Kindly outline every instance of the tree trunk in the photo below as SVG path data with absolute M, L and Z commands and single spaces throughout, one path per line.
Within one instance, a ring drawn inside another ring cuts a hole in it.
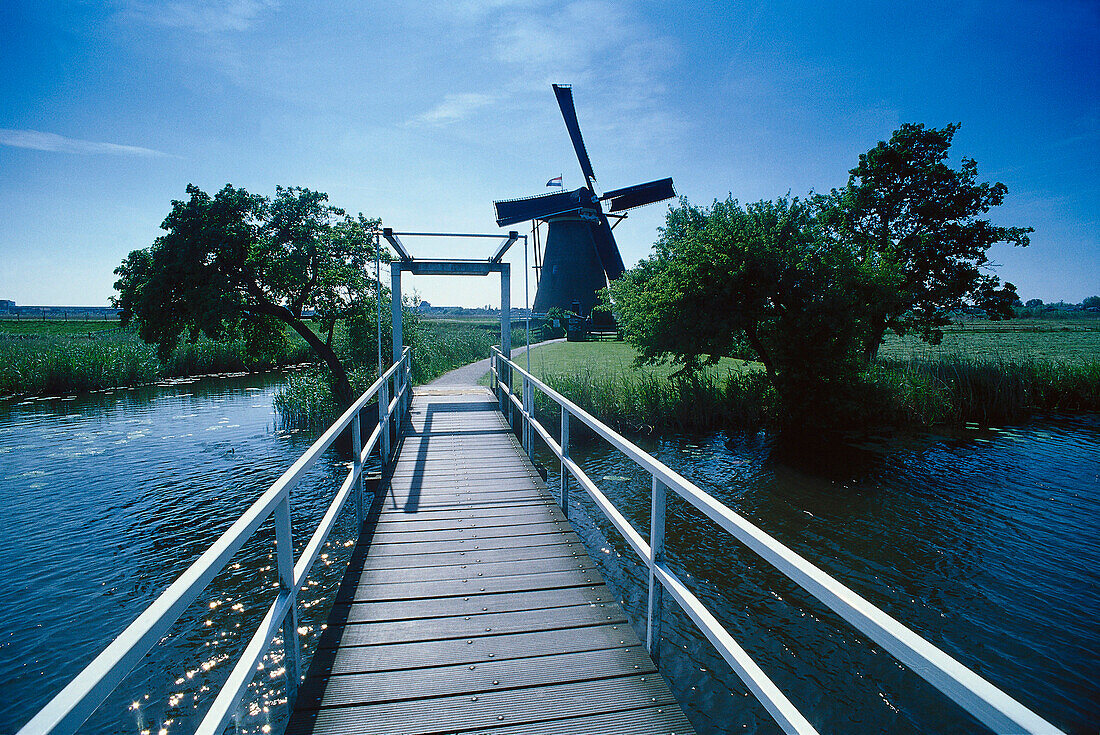
M 872 318 L 871 323 L 870 331 L 864 343 L 864 362 L 868 364 L 877 357 L 877 353 L 884 337 L 887 325 L 885 319 L 877 318 Z
M 776 378 L 777 378 L 774 365 L 758 336 L 754 328 L 746 328 L 745 333 L 751 346 L 765 367 L 766 372 L 772 385 L 778 389 Z
M 285 307 L 268 303 L 262 303 L 247 307 L 253 311 L 275 317 L 292 327 L 310 346 L 317 355 L 323 359 L 332 373 L 334 380 L 334 396 L 341 409 L 350 406 L 354 398 L 353 391 L 347 373 L 335 352 L 319 338 L 317 334 Z

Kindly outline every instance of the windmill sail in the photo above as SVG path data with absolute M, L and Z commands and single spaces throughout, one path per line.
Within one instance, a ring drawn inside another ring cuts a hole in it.
M 607 219 L 601 214 L 597 220 L 591 223 L 592 238 L 604 272 L 609 280 L 617 279 L 625 270 L 624 264 Z
M 577 210 L 584 206 L 592 207 L 596 201 L 589 190 L 581 188 L 573 191 L 553 193 L 517 199 L 494 202 L 497 225 L 503 227 L 520 222 L 541 219 L 558 214 Z
M 583 174 L 587 184 L 591 185 L 595 178 L 591 163 L 582 138 L 576 113 L 570 86 L 554 84 L 553 88 Z
M 624 211 L 671 198 L 676 195 L 671 177 L 607 192 L 600 199 L 604 201 L 611 201 L 610 211 L 615 212 Z

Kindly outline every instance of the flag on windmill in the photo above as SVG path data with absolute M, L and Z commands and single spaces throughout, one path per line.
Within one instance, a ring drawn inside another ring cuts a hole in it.
M 560 174 L 558 177 L 550 179 L 546 184 L 547 187 L 562 187 L 563 185 L 562 177 Z

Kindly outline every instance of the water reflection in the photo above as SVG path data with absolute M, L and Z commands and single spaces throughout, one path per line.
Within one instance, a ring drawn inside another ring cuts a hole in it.
M 0 670 L 4 688 L 0 702 L 0 732 L 14 732 L 205 550 L 306 448 L 313 437 L 281 429 L 271 408 L 277 374 L 171 381 L 167 384 L 67 398 L 0 401 L 0 506 L 6 520 L 0 542 Z M 274 550 L 270 519 L 146 658 L 89 720 L 84 732 L 191 732 L 275 596 Z M 301 597 L 300 632 L 305 653 L 313 646 L 350 549 L 355 519 L 344 514 L 315 568 L 315 577 Z M 347 471 L 346 460 L 330 452 L 292 493 L 295 546 L 300 551 Z M 281 640 L 253 682 L 238 719 L 242 732 L 279 730 L 285 720 Z
M 1055 418 L 1030 426 L 923 437 L 909 442 L 870 441 L 829 457 L 800 457 L 797 467 L 784 462 L 765 439 L 733 440 L 721 434 L 650 441 L 643 447 L 722 501 L 1055 723 L 1070 730 L 1095 730 L 1100 720 L 1100 691 L 1092 674 L 1097 669 L 1100 633 L 1092 621 L 1100 596 L 1100 552 L 1095 543 L 1100 527 L 1100 417 Z M 671 499 L 667 522 L 669 558 L 673 567 L 821 732 L 968 732 L 980 727 L 947 699 L 679 499 Z M 698 731 L 706 733 L 774 732 L 775 725 L 691 623 L 671 605 L 661 665 Z M 622 599 L 639 634 L 643 634 L 648 576 L 629 548 L 589 501 L 580 497 L 578 525 L 610 585 Z M 635 527 L 648 534 L 650 477 L 611 450 L 593 444 L 573 454 Z M 543 454 L 553 484 L 557 482 L 551 456 Z

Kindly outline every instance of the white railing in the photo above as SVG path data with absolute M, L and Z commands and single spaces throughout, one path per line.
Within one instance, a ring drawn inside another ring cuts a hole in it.
M 649 568 L 649 593 L 646 626 L 646 645 L 654 660 L 658 659 L 661 622 L 662 590 L 667 590 L 786 733 L 817 733 L 815 729 L 667 565 L 664 557 L 665 489 L 671 489 L 755 553 L 906 665 L 994 732 L 1060 733 L 1056 727 L 931 643 L 641 449 L 507 358 L 493 347 L 491 369 L 502 412 L 506 410 L 510 423 L 517 412 L 520 416 L 522 443 L 530 457 L 533 453 L 533 439 L 536 432 L 561 463 L 559 502 L 567 518 L 569 514 L 568 478 L 572 475 Z M 569 418 L 574 416 L 652 476 L 651 533 L 648 543 L 569 456 Z M 561 407 L 561 442 L 557 442 L 534 417 L 534 388 Z M 511 370 L 521 376 L 521 398 L 514 394 Z
M 232 717 L 248 685 L 279 628 L 284 630 L 287 701 L 292 707 L 303 672 L 297 629 L 297 592 L 307 583 L 308 575 L 349 497 L 354 496 L 357 522 L 360 529 L 366 517 L 363 494 L 362 470 L 365 461 L 377 446 L 384 465 L 390 459 L 390 423 L 398 427 L 408 406 L 412 348 L 405 347 L 401 357 L 228 529 L 205 552 L 80 673 L 21 729 L 18 735 L 61 734 L 74 733 L 152 647 L 156 644 L 269 516 L 274 515 L 277 565 L 279 585 L 271 606 L 195 732 L 220 735 Z M 294 559 L 291 529 L 290 492 L 329 446 L 351 425 L 353 456 L 352 467 L 299 558 Z M 359 415 L 376 396 L 378 400 L 378 424 L 364 446 L 361 441 Z

